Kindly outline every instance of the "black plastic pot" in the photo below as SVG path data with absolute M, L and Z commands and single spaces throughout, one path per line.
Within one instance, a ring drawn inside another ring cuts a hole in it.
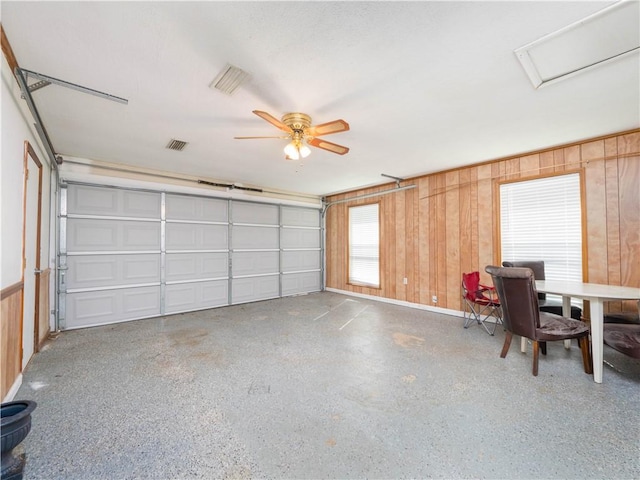
M 0 408 L 1 422 L 0 426 L 1 434 L 1 480 L 22 480 L 25 461 L 24 455 L 14 456 L 12 452 L 14 448 L 20 444 L 26 437 L 30 431 L 31 427 L 31 414 L 37 405 L 35 401 L 24 400 L 20 401 L 15 401 L 1 404 Z

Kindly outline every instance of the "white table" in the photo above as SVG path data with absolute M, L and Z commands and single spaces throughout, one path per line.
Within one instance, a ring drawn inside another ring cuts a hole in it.
M 640 288 L 597 284 L 571 281 L 535 280 L 537 290 L 542 293 L 561 295 L 563 299 L 563 316 L 570 317 L 572 297 L 590 301 L 590 318 L 594 381 L 602 384 L 603 369 L 603 304 L 607 301 L 640 300 Z

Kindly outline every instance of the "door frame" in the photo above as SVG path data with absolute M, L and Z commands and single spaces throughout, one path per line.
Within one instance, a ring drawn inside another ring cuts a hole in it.
M 31 253 L 35 255 L 34 276 L 34 329 L 32 333 L 33 337 L 33 352 L 35 353 L 39 351 L 40 293 L 41 255 L 41 236 L 42 224 L 41 220 L 42 210 L 42 189 L 43 171 L 42 164 L 35 151 L 29 141 L 25 140 L 24 145 L 24 149 L 23 166 L 24 170 L 23 179 L 23 220 L 22 243 L 22 281 L 24 284 L 25 278 L 25 272 L 27 265 L 27 240 L 26 236 L 27 222 L 34 221 L 27 218 L 28 183 L 30 160 L 33 162 L 38 170 L 38 181 L 36 231 L 36 239 L 35 252 Z M 24 334 L 23 330 L 24 322 L 24 306 L 21 327 L 21 363 L 23 359 Z M 23 302 L 32 301 L 25 296 L 23 298 Z

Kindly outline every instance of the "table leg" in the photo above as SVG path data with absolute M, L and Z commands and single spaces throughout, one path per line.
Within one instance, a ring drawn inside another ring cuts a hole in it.
M 565 296 L 562 297 L 563 305 L 562 312 L 564 317 L 569 318 L 571 318 L 571 297 Z M 571 347 L 571 340 L 566 340 L 565 339 L 564 344 L 565 349 L 570 349 Z
M 590 298 L 591 328 L 591 340 L 593 367 L 594 381 L 597 383 L 602 383 L 603 377 L 603 301 L 599 298 Z

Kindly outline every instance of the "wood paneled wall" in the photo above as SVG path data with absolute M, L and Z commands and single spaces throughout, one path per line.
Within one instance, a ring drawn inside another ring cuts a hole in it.
M 22 355 L 22 330 L 23 292 L 24 292 L 23 283 L 20 282 L 2 290 L 0 304 L 1 326 L 1 334 L 0 345 L 1 349 L 0 358 L 1 362 L 0 369 L 1 374 L 0 389 L 0 399 L 4 399 L 21 371 Z
M 499 207 L 498 186 L 502 181 L 537 177 L 561 172 L 582 171 L 585 183 L 584 204 L 586 213 L 585 280 L 589 282 L 640 287 L 640 129 L 583 142 L 406 180 L 400 186 L 415 184 L 416 188 L 380 196 L 336 204 L 329 207 L 326 214 L 326 287 L 433 306 L 432 297 L 437 296 L 437 306 L 462 311 L 460 284 L 462 272 L 480 270 L 483 282 L 492 282 L 484 270 L 485 265 L 500 263 Z M 373 202 L 380 203 L 381 221 L 381 287 L 377 289 L 348 284 L 348 207 Z M 350 192 L 326 198 L 330 202 L 390 189 L 393 183 L 377 187 Z M 612 310 L 637 308 L 634 303 L 609 305 Z

